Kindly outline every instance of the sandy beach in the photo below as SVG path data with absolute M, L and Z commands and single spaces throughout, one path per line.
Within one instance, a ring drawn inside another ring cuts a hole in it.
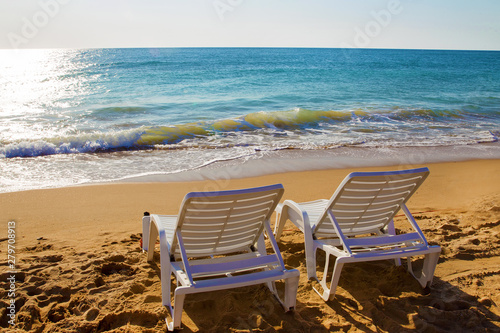
M 286 188 L 283 199 L 292 199 L 298 202 L 330 197 L 338 185 L 349 172 L 362 171 L 397 170 L 421 165 L 400 165 L 391 167 L 356 168 L 284 173 L 251 178 L 214 180 L 192 182 L 112 184 L 26 191 L 0 194 L 1 252 L 4 258 L 1 277 L 0 326 L 10 332 L 165 332 L 167 311 L 161 304 L 159 257 L 149 264 L 140 248 L 141 220 L 144 211 L 163 214 L 176 214 L 185 194 L 191 191 L 225 190 L 280 183 Z M 183 318 L 183 332 L 324 332 L 336 331 L 351 332 L 492 332 L 500 330 L 500 160 L 476 160 L 463 162 L 426 164 L 431 174 L 408 204 L 429 242 L 441 246 L 442 250 L 430 294 L 423 294 L 420 285 L 401 267 L 397 267 L 386 261 L 348 265 L 344 267 L 335 299 L 326 303 L 312 290 L 311 283 L 307 281 L 302 234 L 289 223 L 280 242 L 280 247 L 287 267 L 300 269 L 301 275 L 295 311 L 286 314 L 264 285 L 191 296 L 185 302 Z M 7 264 L 9 225 L 15 230 L 15 274 L 10 274 Z M 15 327 L 9 324 L 10 279 L 10 275 L 15 275 Z M 402 216 L 397 216 L 396 227 L 404 232 L 408 226 Z

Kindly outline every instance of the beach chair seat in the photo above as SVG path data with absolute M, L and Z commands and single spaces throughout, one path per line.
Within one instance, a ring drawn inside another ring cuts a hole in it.
M 256 188 L 215 192 L 193 192 L 186 195 L 181 205 L 178 215 L 145 214 L 143 218 L 143 250 L 147 252 L 147 261 L 153 260 L 156 240 L 159 236 L 162 303 L 169 308 L 172 320 L 167 320 L 167 326 L 169 330 L 180 328 L 185 295 L 260 284 L 265 283 L 287 311 L 295 308 L 299 277 L 298 269 L 286 269 L 271 229 L 269 220 L 284 191 L 283 186 L 278 184 Z M 283 300 L 279 298 L 275 282 L 284 279 L 285 288 Z M 171 277 L 173 273 L 178 284 L 173 293 L 173 305 L 171 301 Z M 263 232 L 267 233 L 272 250 L 267 251 Z
M 290 220 L 304 233 L 306 262 L 308 278 L 318 281 L 323 291 L 313 288 L 325 301 L 333 298 L 338 284 L 342 268 L 345 263 L 391 259 L 399 266 L 401 258 L 407 258 L 407 269 L 424 288 L 430 286 L 441 250 L 439 246 L 430 246 L 421 230 L 405 204 L 419 187 L 429 174 L 428 167 L 408 170 L 381 172 L 355 172 L 348 175 L 343 181 L 329 200 L 324 199 L 302 203 L 286 200 L 276 208 L 275 239 L 279 241 L 286 221 Z M 396 235 L 394 227 L 393 218 L 402 209 L 414 232 Z M 324 251 L 326 256 L 324 270 L 320 281 L 317 276 L 317 261 L 316 257 L 318 249 Z M 424 256 L 423 268 L 420 274 L 413 271 L 411 257 L 415 256 Z M 335 258 L 334 268 L 329 282 L 330 258 L 333 254 Z

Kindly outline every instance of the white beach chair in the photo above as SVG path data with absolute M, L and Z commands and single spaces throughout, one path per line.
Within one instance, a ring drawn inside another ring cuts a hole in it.
M 287 311 L 295 307 L 299 276 L 298 269 L 287 270 L 272 232 L 269 220 L 284 191 L 282 184 L 247 189 L 215 192 L 193 192 L 186 195 L 180 209 L 179 214 L 174 216 L 152 215 L 143 217 L 143 250 L 148 252 L 148 261 L 152 261 L 156 239 L 160 238 L 160 252 L 162 303 L 170 309 L 172 321 L 166 320 L 169 331 L 180 327 L 184 298 L 188 294 L 226 289 L 265 283 Z M 276 280 L 285 280 L 284 300 L 279 299 L 275 284 Z M 264 237 L 264 230 L 266 230 L 274 253 L 267 254 Z M 177 286 L 174 291 L 174 301 L 171 305 L 171 274 L 175 275 Z
M 298 203 L 288 200 L 276 207 L 275 237 L 278 241 L 288 218 L 304 233 L 306 262 L 308 278 L 317 280 L 324 292 L 314 289 L 325 301 L 333 298 L 338 284 L 342 268 L 345 263 L 391 259 L 395 259 L 396 264 L 400 265 L 400 258 L 408 258 L 408 270 L 424 288 L 431 284 L 441 249 L 437 246 L 429 246 L 425 237 L 405 204 L 429 174 L 428 168 L 385 172 L 355 172 L 348 175 L 336 190 L 330 200 L 318 200 L 310 202 Z M 415 232 L 396 235 L 394 229 L 393 218 L 401 208 Z M 321 281 L 317 279 L 316 264 L 316 252 L 318 248 L 326 252 L 325 265 Z M 410 256 L 425 255 L 421 275 L 414 274 Z M 336 257 L 331 280 L 327 282 L 331 254 Z

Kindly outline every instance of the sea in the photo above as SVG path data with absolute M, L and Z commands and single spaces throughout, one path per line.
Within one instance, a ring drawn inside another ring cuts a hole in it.
M 477 159 L 500 159 L 500 51 L 478 51 L 299 48 L 125 48 L 121 49 L 64 49 L 0 50 L 0 192 L 5 192 L 115 182 L 181 181 L 245 177 L 289 171 L 416 164 Z

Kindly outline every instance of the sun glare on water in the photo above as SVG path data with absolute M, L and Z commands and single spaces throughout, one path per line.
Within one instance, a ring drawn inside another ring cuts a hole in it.
M 26 139 L 38 139 L 55 134 L 53 125 L 58 118 L 64 118 L 64 113 L 77 103 L 74 96 L 81 88 L 81 82 L 82 78 L 77 75 L 72 74 L 80 64 L 74 61 L 75 51 L 61 50 L 0 50 L 0 139 L 3 143 Z

